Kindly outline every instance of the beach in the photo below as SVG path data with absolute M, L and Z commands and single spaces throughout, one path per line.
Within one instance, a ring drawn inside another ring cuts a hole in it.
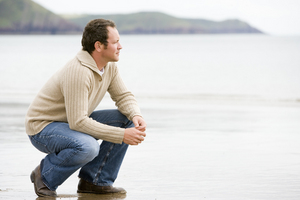
M 300 182 L 299 166 L 300 118 L 300 106 L 298 102 L 259 102 L 255 104 L 247 102 L 205 101 L 189 102 L 185 109 L 179 107 L 184 101 L 166 99 L 154 107 L 146 106 L 149 99 L 141 100 L 144 115 L 149 125 L 145 141 L 140 146 L 131 146 L 127 154 L 115 185 L 123 187 L 128 191 L 127 195 L 123 197 L 79 194 L 76 193 L 78 181 L 77 173 L 71 176 L 57 191 L 60 199 L 172 199 L 291 199 L 298 199 L 300 194 L 299 190 Z M 1 143 L 0 148 L 1 166 L 0 199 L 33 199 L 37 198 L 29 178 L 31 172 L 45 155 L 37 151 L 30 143 L 25 133 L 23 119 L 28 105 L 8 104 L 1 104 Z
M 261 36 L 224 36 L 123 36 L 124 53 L 119 65 L 125 83 L 135 95 L 148 126 L 145 141 L 137 146 L 130 146 L 126 155 L 119 174 L 114 186 L 126 188 L 127 192 L 125 196 L 77 194 L 78 176 L 77 171 L 57 189 L 58 199 L 85 200 L 99 199 L 156 200 L 208 199 L 213 200 L 298 200 L 300 196 L 300 106 L 299 61 L 298 54 L 300 38 Z M 0 65 L 0 138 L 0 199 L 11 200 L 46 199 L 37 197 L 29 177 L 31 172 L 45 155 L 32 146 L 25 132 L 24 120 L 29 104 L 46 80 L 77 53 L 80 36 L 0 36 L 0 55 L 4 65 Z M 107 94 L 97 109 L 107 109 L 116 108 Z M 9 44 L 20 44 L 23 51 L 16 60 L 12 53 L 14 45 Z M 179 42 L 182 46 L 186 45 L 185 56 L 180 57 L 183 51 L 179 52 L 174 48 Z M 43 49 L 39 46 L 43 41 L 48 48 Z M 149 47 L 142 51 L 144 46 Z

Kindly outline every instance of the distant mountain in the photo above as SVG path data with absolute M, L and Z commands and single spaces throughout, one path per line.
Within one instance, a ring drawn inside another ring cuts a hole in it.
M 51 12 L 34 2 L 30 0 L 0 0 L 0 33 L 3 34 L 47 34 L 70 33 L 75 32 L 77 33 L 82 31 L 82 29 L 76 25 L 61 17 Z
M 102 18 L 114 20 L 118 29 L 121 34 L 206 34 L 229 33 L 262 33 L 261 31 L 251 26 L 245 22 L 236 19 L 221 21 L 220 22 L 201 19 L 190 19 L 178 18 L 159 12 L 144 12 L 129 14 L 101 15 L 61 16 L 55 14 L 30 0 L 0 0 L 0 34 L 68 34 L 72 33 L 81 34 L 86 24 L 91 20 L 97 18 Z
M 261 33 L 263 32 L 251 26 L 245 22 L 235 19 L 220 21 L 220 22 L 202 19 L 190 19 L 178 18 L 158 12 L 139 12 L 141 13 L 127 14 L 103 15 L 95 15 L 69 16 L 65 15 L 64 17 L 69 20 L 76 24 L 82 28 L 92 19 L 101 18 L 109 19 L 113 20 L 116 24 L 118 29 L 121 34 L 207 34 L 230 33 Z

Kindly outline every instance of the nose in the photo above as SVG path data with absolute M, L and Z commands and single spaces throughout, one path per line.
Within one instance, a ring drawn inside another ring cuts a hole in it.
M 118 46 L 119 51 L 121 48 L 122 50 L 122 46 L 119 41 Z

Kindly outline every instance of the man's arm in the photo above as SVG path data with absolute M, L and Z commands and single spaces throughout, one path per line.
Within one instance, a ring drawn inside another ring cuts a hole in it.
M 113 77 L 110 84 L 108 88 L 108 92 L 120 112 L 126 116 L 129 120 L 133 120 L 134 116 L 142 116 L 139 107 L 135 98 L 133 94 L 128 90 L 123 81 L 116 66 L 112 66 L 113 73 Z
M 122 113 L 130 120 L 132 120 L 135 126 L 134 128 L 130 128 L 126 129 L 124 135 L 123 142 L 132 145 L 137 145 L 143 141 L 146 135 L 145 131 L 147 126 L 145 120 L 142 118 L 141 113 L 134 96 L 125 86 L 121 78 L 117 68 L 115 68 L 115 75 L 108 89 L 109 94 L 110 93 L 111 97 L 116 103 L 116 105 L 120 111 Z

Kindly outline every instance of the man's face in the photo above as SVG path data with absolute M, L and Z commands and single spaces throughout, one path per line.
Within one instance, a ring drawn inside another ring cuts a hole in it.
M 106 60 L 108 61 L 106 62 L 115 62 L 119 60 L 119 54 L 122 47 L 119 41 L 120 39 L 120 37 L 117 29 L 112 27 L 107 27 L 108 31 L 108 37 L 107 42 L 108 42 L 107 46 L 102 52 L 102 58 Z

